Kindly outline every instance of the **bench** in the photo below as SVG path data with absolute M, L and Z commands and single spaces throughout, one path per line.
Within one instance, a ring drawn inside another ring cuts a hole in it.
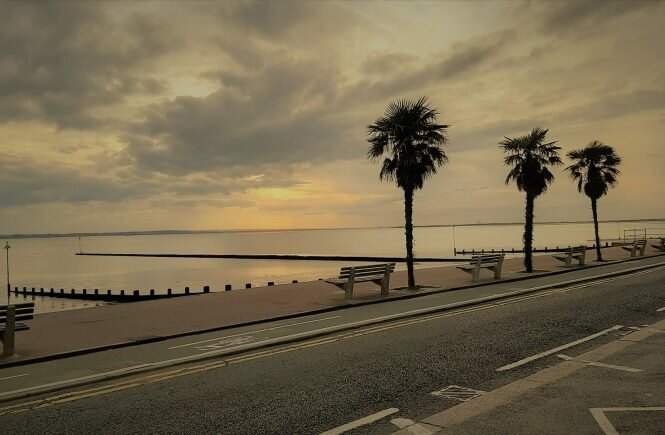
M 585 258 L 587 247 L 584 245 L 573 247 L 569 247 L 568 250 L 561 254 L 557 254 L 553 255 L 554 258 L 560 261 L 564 262 L 566 267 L 572 267 L 572 260 L 577 260 L 580 266 L 585 265 Z
M 652 244 L 651 246 L 659 251 L 664 252 L 665 252 L 665 238 L 661 238 L 659 244 Z
M 0 340 L 3 344 L 3 357 L 8 357 L 14 354 L 15 335 L 15 331 L 28 330 L 29 328 L 25 323 L 17 323 L 17 321 L 23 321 L 33 319 L 34 307 L 34 302 L 10 305 L 0 305 Z
M 635 240 L 633 244 L 629 246 L 621 246 L 622 249 L 630 252 L 631 257 L 641 256 L 645 256 L 645 251 L 647 240 L 645 239 L 639 239 Z
M 377 264 L 361 266 L 347 267 L 342 267 L 338 278 L 327 279 L 326 282 L 333 284 L 345 291 L 345 299 L 352 299 L 353 295 L 353 288 L 355 283 L 369 281 L 381 286 L 381 295 L 386 297 L 389 293 L 389 288 L 390 274 L 394 271 L 395 263 L 389 263 L 385 264 Z
M 493 270 L 495 279 L 501 279 L 501 274 L 502 266 L 504 258 L 504 254 L 486 254 L 488 255 L 473 256 L 468 265 L 457 266 L 457 268 L 471 274 L 473 283 L 474 282 L 478 281 L 480 276 L 480 270 L 483 269 Z

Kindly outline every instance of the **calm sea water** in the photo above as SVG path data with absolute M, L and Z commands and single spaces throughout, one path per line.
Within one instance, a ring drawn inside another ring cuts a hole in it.
M 10 240 L 10 275 L 12 287 L 82 289 L 119 289 L 164 292 L 169 288 L 180 291 L 188 285 L 194 292 L 209 284 L 213 291 L 223 290 L 225 284 L 232 284 L 234 288 L 242 288 L 246 282 L 258 287 L 270 281 L 280 283 L 311 280 L 333 276 L 348 262 L 171 258 L 103 257 L 74 256 L 79 249 L 78 237 L 65 238 L 22 239 Z M 355 229 L 245 232 L 175 235 L 85 237 L 80 241 L 83 252 L 211 254 L 284 254 L 404 256 L 404 229 L 386 229 Z M 460 249 L 520 248 L 523 229 L 521 225 L 487 225 L 479 226 L 415 228 L 415 248 L 417 256 L 452 258 L 454 246 Z M 537 224 L 535 228 L 535 247 L 565 246 L 593 242 L 593 224 Z M 608 223 L 600 225 L 601 239 L 615 239 L 623 236 L 624 230 L 634 228 L 647 228 L 650 233 L 665 233 L 665 221 Z M 73 301 L 51 298 L 36 298 L 42 312 L 95 305 L 95 302 Z M 1 275 L 4 281 L 6 274 L 5 262 L 1 261 Z M 418 267 L 428 267 L 434 264 L 422 264 Z

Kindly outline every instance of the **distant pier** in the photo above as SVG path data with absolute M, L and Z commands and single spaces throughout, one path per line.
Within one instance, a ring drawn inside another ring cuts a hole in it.
M 88 256 L 110 256 L 133 257 L 154 257 L 177 258 L 214 258 L 237 259 L 279 260 L 306 261 L 347 261 L 370 262 L 405 262 L 405 257 L 387 257 L 365 256 L 342 256 L 320 255 L 303 255 L 281 254 L 161 254 L 139 253 L 82 253 L 75 253 L 75 255 Z M 438 258 L 426 257 L 424 258 L 415 258 L 415 262 L 457 262 L 464 261 L 457 258 Z

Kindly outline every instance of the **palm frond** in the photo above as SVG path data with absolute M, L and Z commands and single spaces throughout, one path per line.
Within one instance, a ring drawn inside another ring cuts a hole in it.
M 444 165 L 448 160 L 447 156 L 441 146 L 448 142 L 447 133 L 448 124 L 437 123 L 438 111 L 429 105 L 428 97 L 421 97 L 414 101 L 403 99 L 394 100 L 389 103 L 383 115 L 367 127 L 369 147 L 367 158 L 374 161 L 384 158 L 380 174 L 382 180 L 395 181 L 399 187 L 415 190 L 422 187 L 425 179 L 436 173 L 438 167 Z
M 616 185 L 618 176 L 621 171 L 616 167 L 621 164 L 621 159 L 611 146 L 605 144 L 597 140 L 592 140 L 584 149 L 580 149 L 569 152 L 567 155 L 574 163 L 566 168 L 572 178 L 578 182 L 578 191 L 583 192 L 592 199 L 597 199 L 607 194 L 608 190 Z

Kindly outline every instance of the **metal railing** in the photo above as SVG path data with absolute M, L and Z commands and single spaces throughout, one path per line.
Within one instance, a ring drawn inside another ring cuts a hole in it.
M 646 228 L 623 229 L 623 240 L 625 241 L 629 240 L 633 241 L 642 238 L 648 239 L 651 238 L 658 238 L 665 237 L 665 228 L 661 227 L 658 228 L 654 227 Z

